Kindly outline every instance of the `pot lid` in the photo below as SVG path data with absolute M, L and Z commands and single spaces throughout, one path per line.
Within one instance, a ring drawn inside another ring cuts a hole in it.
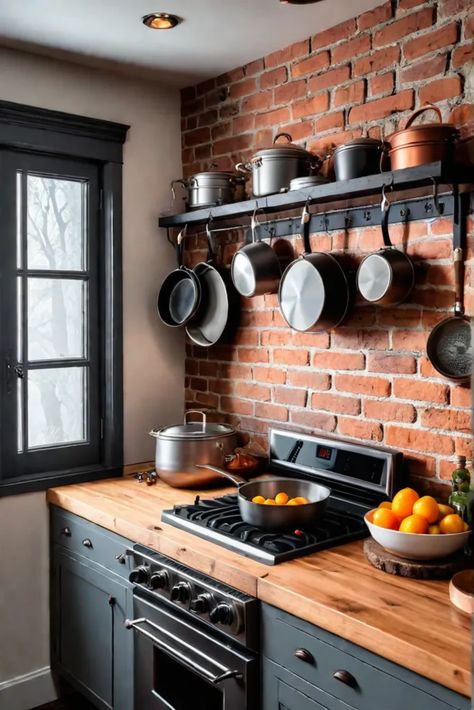
M 345 149 L 358 146 L 369 147 L 369 148 L 373 147 L 382 148 L 382 141 L 373 138 L 367 137 L 361 137 L 363 138 L 358 138 L 337 147 L 335 152 L 341 152 Z
M 294 190 L 306 187 L 317 186 L 315 185 L 326 184 L 330 182 L 330 180 L 322 175 L 315 175 L 311 176 L 307 176 L 295 178 L 291 180 L 290 185 L 290 190 Z
M 216 170 L 212 171 L 206 171 L 197 173 L 192 175 L 190 179 L 198 179 L 196 178 L 205 179 L 211 179 L 215 178 L 224 179 L 232 178 L 237 176 L 235 172 L 229 171 L 219 171 Z
M 190 422 L 188 423 L 168 426 L 161 429 L 158 433 L 158 438 L 176 440 L 201 440 L 212 439 L 219 437 L 227 436 L 235 433 L 235 429 L 228 425 L 210 422 L 203 423 L 201 422 Z
M 306 150 L 302 147 L 292 143 L 292 136 L 287 133 L 280 133 L 275 136 L 272 147 L 262 148 L 254 155 L 252 159 L 267 157 L 307 157 L 314 158 L 313 154 Z M 276 142 L 281 138 L 285 138 L 288 142 Z

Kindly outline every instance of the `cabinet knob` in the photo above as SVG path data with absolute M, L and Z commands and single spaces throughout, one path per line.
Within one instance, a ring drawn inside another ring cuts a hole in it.
M 356 679 L 351 673 L 346 670 L 338 670 L 333 673 L 333 678 L 353 688 L 359 687 Z
M 65 536 L 66 537 L 71 537 L 72 534 L 70 529 L 69 527 L 65 527 L 61 529 L 61 535 Z
M 92 541 L 88 538 L 87 538 L 83 540 L 82 539 L 82 543 L 84 547 L 89 548 L 89 549 L 93 547 Z
M 315 660 L 313 655 L 307 649 L 301 648 L 297 648 L 294 652 L 294 656 L 300 660 L 307 663 L 315 665 Z

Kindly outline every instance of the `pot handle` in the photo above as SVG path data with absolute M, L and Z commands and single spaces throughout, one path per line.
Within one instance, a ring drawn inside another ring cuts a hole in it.
M 405 129 L 408 129 L 412 124 L 416 118 L 425 112 L 429 110 L 434 111 L 437 115 L 440 123 L 442 123 L 442 117 L 441 110 L 436 106 L 432 104 L 427 104 L 415 111 L 410 117 L 405 125 Z
M 236 485 L 239 489 L 241 485 L 242 485 L 248 482 L 246 479 L 234 473 L 214 466 L 210 464 L 195 464 L 196 468 L 204 469 L 208 469 L 213 471 L 226 478 Z
M 186 191 L 188 187 L 188 182 L 183 179 L 176 179 L 171 182 L 171 189 L 173 200 L 177 199 L 176 198 L 175 184 L 181 184 L 184 188 Z
M 462 248 L 456 247 L 453 252 L 454 279 L 455 283 L 455 303 L 454 312 L 455 316 L 462 317 L 464 314 L 463 298 L 464 294 L 464 260 Z
M 206 236 L 208 249 L 207 262 L 211 262 L 215 260 L 215 254 L 212 242 L 212 236 L 211 223 L 213 218 L 211 213 L 209 213 L 208 220 L 205 227 Z M 187 410 L 193 412 L 200 411 L 202 410 Z
M 388 224 L 389 213 L 390 207 L 390 203 L 386 195 L 386 189 L 388 186 L 384 184 L 382 188 L 381 216 L 381 227 L 383 239 L 385 247 L 394 248 L 390 238 Z
M 274 143 L 275 145 L 279 138 L 284 137 L 286 138 L 288 143 L 292 143 L 293 140 L 291 134 L 285 132 L 281 132 L 276 135 L 273 141 L 273 145 Z
M 251 174 L 252 172 L 251 165 L 248 163 L 238 163 L 235 165 L 235 169 L 239 172 L 246 174 Z
M 192 410 L 187 410 L 184 415 L 184 424 L 188 424 L 188 415 L 191 414 L 199 414 L 202 418 L 202 432 L 204 433 L 206 429 L 207 419 L 206 414 L 204 410 L 200 410 L 190 409 Z
M 301 220 L 301 232 L 303 240 L 304 250 L 304 254 L 307 255 L 311 254 L 310 231 L 311 215 L 308 209 L 309 197 L 303 209 Z

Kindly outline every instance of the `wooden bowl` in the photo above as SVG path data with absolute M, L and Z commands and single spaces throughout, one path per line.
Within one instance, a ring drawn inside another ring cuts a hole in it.
M 459 572 L 454 575 L 450 581 L 449 586 L 449 593 L 451 602 L 462 611 L 468 614 L 474 614 L 474 569 L 468 569 Z

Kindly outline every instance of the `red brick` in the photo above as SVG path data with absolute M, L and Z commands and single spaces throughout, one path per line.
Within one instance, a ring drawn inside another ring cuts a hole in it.
M 257 89 L 257 84 L 255 78 L 249 78 L 242 81 L 232 85 L 230 89 L 230 98 L 235 99 L 240 98 L 244 96 L 248 96 L 254 93 Z
M 208 389 L 208 384 L 206 379 L 202 378 L 192 377 L 190 381 L 190 386 L 192 389 L 201 391 L 206 392 Z
M 283 422 L 288 421 L 288 411 L 287 407 L 278 405 L 270 404 L 264 404 L 256 403 L 255 408 L 255 416 L 276 421 L 281 421 Z
M 322 90 L 339 86 L 339 85 L 344 83 L 350 79 L 350 66 L 346 65 L 341 67 L 327 71 L 319 75 L 312 77 L 308 82 L 308 87 L 309 91 L 315 93 Z
M 357 418 L 339 417 L 338 420 L 338 432 L 342 434 L 353 438 L 370 440 L 380 442 L 383 438 L 383 431 L 382 427 L 379 423 L 364 421 Z
M 220 409 L 225 412 L 229 412 L 244 415 L 252 415 L 254 411 L 254 403 L 250 401 L 242 400 L 235 397 L 230 397 L 222 396 L 220 399 Z
M 288 384 L 298 387 L 304 387 L 310 390 L 324 391 L 329 389 L 331 385 L 331 379 L 329 375 L 325 373 L 316 373 L 312 371 L 304 370 L 288 370 Z
M 456 23 L 451 23 L 440 28 L 408 40 L 404 46 L 404 55 L 406 60 L 412 60 L 426 54 L 449 46 L 456 43 L 458 38 L 458 28 Z
M 450 401 L 453 406 L 464 407 L 471 407 L 473 403 L 473 397 L 471 388 L 467 386 L 453 386 L 451 390 L 451 397 Z
M 349 116 L 349 123 L 365 122 L 390 116 L 391 114 L 413 108 L 414 106 L 414 93 L 412 89 L 402 91 L 395 95 L 368 102 L 363 105 L 353 107 L 350 111 Z
M 214 155 L 221 155 L 229 153 L 239 153 L 252 145 L 252 136 L 247 134 L 235 136 L 217 141 L 214 144 Z
M 474 60 L 474 47 L 472 41 L 471 43 L 458 46 L 455 48 L 452 54 L 452 68 L 459 68 L 467 64 L 471 64 Z
M 293 77 L 300 77 L 308 74 L 312 74 L 325 69 L 329 67 L 330 62 L 329 51 L 324 51 L 319 53 L 311 55 L 311 56 L 293 65 L 291 71 Z
M 392 2 L 388 1 L 372 10 L 364 13 L 358 17 L 357 21 L 358 29 L 363 30 L 374 27 L 392 18 L 393 16 Z
M 216 85 L 215 78 L 212 78 L 200 83 L 196 87 L 196 95 L 199 96 L 208 93 L 214 89 Z
M 419 91 L 419 99 L 421 103 L 435 103 L 461 95 L 462 91 L 462 87 L 461 78 L 458 76 L 453 76 L 433 81 L 421 87 Z
M 224 119 L 235 116 L 239 114 L 239 108 L 240 102 L 232 102 L 220 107 L 219 110 L 219 115 L 221 119 Z
M 361 353 L 340 353 L 332 351 L 326 352 L 319 352 L 314 355 L 312 363 L 312 366 L 316 368 L 336 370 L 363 370 L 365 366 L 365 356 Z
M 211 109 L 199 115 L 198 124 L 199 127 L 206 126 L 213 124 L 218 120 L 218 113 L 216 109 Z
M 260 74 L 265 68 L 264 59 L 260 58 L 244 66 L 244 75 L 247 77 L 253 76 L 256 74 Z
M 311 44 L 313 49 L 328 46 L 332 46 L 338 42 L 351 37 L 356 33 L 356 23 L 355 19 L 350 19 L 313 36 Z
M 261 332 L 261 344 L 274 346 L 275 345 L 289 345 L 291 342 L 291 334 L 286 330 L 270 330 Z
M 264 63 L 267 69 L 273 68 L 300 58 L 305 56 L 310 52 L 309 39 L 307 39 L 291 45 L 281 50 L 279 50 L 265 57 Z
M 389 402 L 383 401 L 367 400 L 364 404 L 364 415 L 369 418 L 377 420 L 412 423 L 416 420 L 416 409 L 412 404 L 408 404 L 397 402 Z
M 344 112 L 334 112 L 325 115 L 315 121 L 315 130 L 318 132 L 322 132 L 333 129 L 340 128 L 344 128 Z
M 394 395 L 399 398 L 417 401 L 424 401 L 436 403 L 448 403 L 449 388 L 447 385 L 423 381 L 419 381 L 412 378 L 408 379 L 397 379 L 394 380 Z
M 441 290 L 438 288 L 425 288 L 423 289 L 415 289 L 412 293 L 410 298 L 413 303 L 422 305 L 426 308 L 449 308 L 454 302 L 454 293 L 446 289 Z
M 331 432 L 335 430 L 336 426 L 336 418 L 332 415 L 319 412 L 305 411 L 293 411 L 291 414 L 291 423 L 309 428 L 312 430 L 321 430 Z
M 375 396 L 389 396 L 391 391 L 391 384 L 389 380 L 384 378 L 356 375 L 336 375 L 335 382 L 335 386 L 338 391 L 351 392 L 357 394 L 367 394 Z
M 332 103 L 334 107 L 353 105 L 364 101 L 365 95 L 365 80 L 359 80 L 344 87 L 338 88 L 333 92 L 333 101 Z
M 290 110 L 286 107 L 267 112 L 268 113 L 258 114 L 256 117 L 256 127 L 258 128 L 266 126 L 277 126 L 281 124 L 289 122 L 290 118 Z
M 232 124 L 232 134 L 236 135 L 250 131 L 254 128 L 255 122 L 255 117 L 252 115 L 244 115 L 233 119 Z
M 382 372 L 396 374 L 394 373 L 413 374 L 416 372 L 416 361 L 414 357 L 406 355 L 394 355 L 387 353 L 370 353 L 368 361 L 368 370 L 372 372 Z
M 410 427 L 400 427 L 388 425 L 385 430 L 385 438 L 387 445 L 402 449 L 411 449 L 422 452 L 430 452 L 442 454 L 452 454 L 454 450 L 454 443 L 452 438 L 438 434 L 433 434 Z
M 410 62 L 407 67 L 402 70 L 399 75 L 401 83 L 410 83 L 416 81 L 421 81 L 439 74 L 444 74 L 447 66 L 447 54 L 438 54 L 431 58 L 420 61 L 416 63 Z
M 413 244 L 408 244 L 407 249 L 407 254 L 416 260 L 433 259 L 442 259 L 450 257 L 452 250 L 452 241 L 445 239 L 430 239 Z M 431 228 L 433 229 L 436 223 L 434 223 Z
M 438 11 L 441 17 L 450 17 L 455 14 L 465 11 L 469 6 L 469 0 L 439 0 L 439 6 Z
M 400 59 L 400 48 L 396 46 L 373 52 L 371 55 L 355 60 L 353 67 L 353 77 L 365 76 L 372 72 L 378 72 L 398 64 Z
M 392 333 L 392 346 L 395 351 L 405 351 L 423 353 L 426 349 L 426 344 L 428 333 L 408 330 L 399 330 Z
M 258 400 L 263 401 L 269 401 L 271 398 L 271 392 L 270 388 L 265 386 L 247 383 L 240 382 L 235 384 L 235 394 L 241 398 Z
M 219 399 L 217 395 L 212 393 L 207 393 L 197 392 L 195 396 L 195 401 L 199 404 L 215 409 L 218 405 Z
M 293 119 L 302 118 L 312 115 L 325 112 L 329 107 L 329 96 L 327 92 L 313 97 L 297 102 L 292 105 L 292 115 Z
M 473 39 L 474 37 L 474 14 L 471 14 L 471 15 L 467 17 L 465 21 L 464 34 L 464 39 Z
M 191 101 L 188 101 L 182 104 L 181 109 L 181 114 L 184 118 L 200 112 L 204 109 L 204 101 L 201 97 L 201 99 L 195 99 Z
M 242 113 L 249 113 L 257 111 L 261 111 L 267 109 L 272 105 L 273 95 L 272 91 L 268 90 L 270 91 L 260 92 L 252 96 L 245 98 L 242 103 Z
M 263 362 L 268 362 L 269 358 L 268 350 L 263 348 L 239 348 L 238 355 L 239 361 L 244 362 L 256 363 Z
M 210 129 L 207 127 L 202 127 L 185 134 L 184 137 L 184 142 L 185 146 L 194 146 L 205 143 L 209 142 L 210 138 Z
M 287 375 L 285 370 L 273 367 L 253 367 L 253 378 L 258 382 L 268 382 L 274 384 L 285 384 Z
M 399 0 L 399 5 L 398 9 L 401 11 L 405 11 L 413 8 L 414 7 L 424 4 L 427 0 Z
M 459 432 L 470 433 L 472 429 L 471 416 L 470 411 L 463 411 L 452 409 L 444 409 L 430 408 L 424 410 L 422 414 L 422 425 L 431 428 L 451 430 Z
M 310 121 L 302 121 L 282 126 L 282 131 L 289 133 L 292 137 L 293 141 L 299 141 L 312 136 L 314 132 L 314 128 L 313 121 L 309 120 Z
M 369 80 L 369 92 L 371 96 L 375 96 L 383 94 L 388 94 L 393 92 L 394 86 L 394 72 L 386 72 L 386 73 L 377 75 Z
M 288 71 L 286 67 L 280 67 L 263 73 L 260 78 L 260 88 L 264 90 L 270 88 L 278 86 L 288 81 Z
M 460 456 L 464 456 L 469 459 L 472 459 L 473 453 L 473 448 L 472 437 L 471 436 L 467 437 L 455 437 L 455 451 L 456 455 Z
M 375 33 L 373 43 L 375 47 L 382 47 L 396 42 L 420 30 L 432 26 L 435 17 L 434 8 L 427 8 L 408 15 L 397 21 L 391 23 Z
M 305 79 L 301 80 L 293 81 L 280 86 L 276 87 L 274 91 L 274 102 L 276 105 L 281 104 L 285 104 L 291 101 L 301 98 L 307 94 L 307 83 Z
M 397 308 L 387 309 L 381 312 L 379 316 L 379 321 L 380 325 L 390 326 L 394 325 L 404 327 L 415 327 L 420 324 L 421 314 L 421 310 L 418 308 L 405 308 L 395 307 Z
M 405 456 L 404 459 L 408 469 L 409 475 L 419 475 L 429 477 L 435 476 L 436 470 L 436 458 L 410 453 Z
M 360 128 L 352 130 L 334 133 L 308 142 L 307 149 L 317 154 L 325 154 L 333 149 L 336 145 L 340 145 L 354 139 L 362 136 L 362 131 Z
M 275 349 L 273 352 L 273 362 L 278 364 L 293 365 L 303 366 L 309 364 L 309 353 L 307 350 L 295 349 Z
M 297 389 L 286 387 L 276 387 L 274 391 L 274 401 L 281 404 L 291 405 L 304 408 L 306 406 L 307 396 L 307 391 L 303 389 Z
M 233 382 L 226 380 L 221 380 L 209 379 L 209 391 L 215 393 L 219 394 L 228 395 L 232 394 L 234 390 Z
M 234 363 L 221 363 L 218 367 L 217 376 L 224 378 L 228 378 L 232 380 L 242 379 L 249 380 L 252 375 L 252 370 L 250 366 Z M 205 374 L 201 369 L 200 370 L 201 374 Z
M 311 408 L 318 410 L 325 410 L 337 414 L 337 413 L 357 415 L 360 414 L 361 408 L 361 404 L 360 399 L 332 394 L 326 393 L 313 393 L 311 401 Z
M 232 83 L 238 81 L 244 77 L 244 67 L 238 67 L 217 77 L 216 82 L 217 86 L 221 86 Z
M 365 33 L 338 45 L 331 50 L 331 64 L 336 65 L 368 52 L 371 48 L 370 33 Z

